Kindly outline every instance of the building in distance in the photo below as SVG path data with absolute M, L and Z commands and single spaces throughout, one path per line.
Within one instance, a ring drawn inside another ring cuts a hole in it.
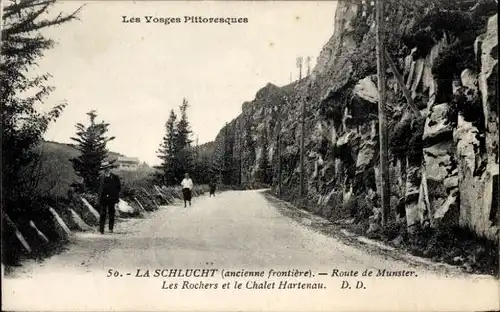
M 134 157 L 130 157 L 120 156 L 116 161 L 117 168 L 115 169 L 122 170 L 127 170 L 134 171 L 138 169 L 141 164 L 138 158 Z

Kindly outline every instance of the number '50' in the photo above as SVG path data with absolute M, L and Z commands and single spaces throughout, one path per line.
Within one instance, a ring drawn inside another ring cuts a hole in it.
M 120 275 L 121 274 L 117 271 L 112 269 L 110 269 L 109 268 L 108 273 L 106 277 L 119 277 Z

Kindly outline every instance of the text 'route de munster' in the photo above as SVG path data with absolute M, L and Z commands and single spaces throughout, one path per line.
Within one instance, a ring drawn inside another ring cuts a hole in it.
M 235 24 L 245 24 L 249 22 L 248 18 L 244 17 L 214 17 L 194 16 L 172 17 L 158 17 L 150 15 L 141 17 L 129 16 L 124 15 L 122 18 L 122 23 L 133 24 L 143 23 L 150 24 L 162 24 L 166 25 L 175 24 L 224 24 L 228 25 Z

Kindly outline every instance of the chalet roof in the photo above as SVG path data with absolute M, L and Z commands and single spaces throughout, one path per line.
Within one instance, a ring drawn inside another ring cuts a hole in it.
M 136 163 L 138 164 L 140 162 L 138 158 L 134 157 L 119 157 L 117 160 L 118 163 Z

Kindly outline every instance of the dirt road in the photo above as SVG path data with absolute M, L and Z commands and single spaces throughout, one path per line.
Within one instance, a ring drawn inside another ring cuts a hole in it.
M 357 310 L 361 308 L 401 310 L 401 306 L 437 308 L 435 298 L 447 298 L 446 303 L 463 311 L 469 305 L 477 310 L 476 302 L 484 302 L 485 307 L 490 308 L 498 303 L 498 283 L 493 278 L 456 276 L 447 278 L 429 269 L 411 267 L 407 263 L 366 252 L 314 231 L 280 214 L 258 191 L 220 193 L 214 199 L 207 196 L 195 198 L 192 206 L 186 209 L 180 205 L 167 206 L 140 219 L 134 219 L 118 223 L 114 234 L 82 233 L 75 235 L 74 242 L 68 250 L 41 263 L 28 263 L 4 281 L 3 294 L 5 308 L 64 310 L 112 309 L 117 310 L 157 310 L 230 309 L 316 310 L 328 308 Z M 288 283 L 309 283 L 307 287 L 325 287 L 317 289 L 276 290 L 284 278 L 269 278 L 270 269 L 278 272 L 293 270 L 310 273 L 311 277 L 291 278 Z M 213 269 L 217 271 L 215 276 L 200 280 L 165 272 L 171 269 L 184 269 L 184 275 L 189 268 Z M 265 278 L 223 278 L 221 270 L 245 271 L 264 271 Z M 218 284 L 218 289 L 200 291 L 182 287 L 186 280 L 194 285 Z M 362 276 L 364 271 L 373 271 L 373 277 Z M 228 290 L 221 289 L 224 282 L 231 282 Z M 404 276 L 388 277 L 388 271 L 398 274 Z M 237 289 L 238 280 L 242 282 L 242 290 Z M 374 277 L 385 269 L 385 276 Z M 173 284 L 177 284 L 176 289 L 165 289 Z M 391 300 L 379 300 L 388 294 Z M 364 285 L 354 290 L 360 280 Z M 346 288 L 344 282 L 348 282 L 352 289 Z

